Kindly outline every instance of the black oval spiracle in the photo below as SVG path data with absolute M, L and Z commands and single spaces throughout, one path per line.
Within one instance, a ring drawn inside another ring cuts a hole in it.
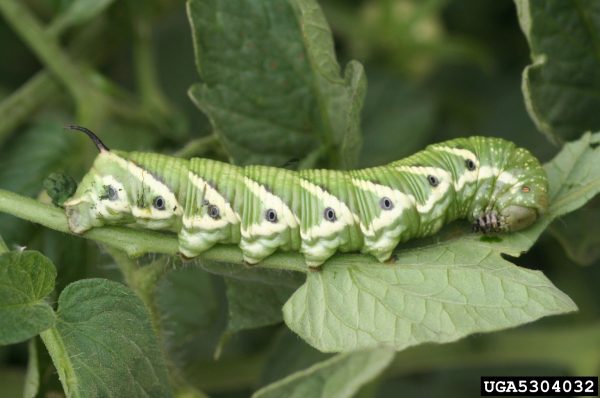
M 429 184 L 433 187 L 434 187 L 438 186 L 440 182 L 438 178 L 437 177 L 432 175 L 428 175 L 427 179 L 428 179 Z
M 162 196 L 158 196 L 154 198 L 153 202 L 153 206 L 158 210 L 164 210 L 165 208 L 165 201 Z
M 324 218 L 328 221 L 333 222 L 337 220 L 336 215 L 334 209 L 330 208 L 332 207 L 327 207 L 324 211 Z
M 389 210 L 393 209 L 394 205 L 390 198 L 386 197 L 382 197 L 379 202 L 380 206 L 383 210 Z
M 114 187 L 109 185 L 107 189 L 107 196 L 110 201 L 114 201 L 118 199 L 118 195 L 117 191 Z
M 467 159 L 465 162 L 466 168 L 471 171 L 474 171 L 476 168 L 476 163 L 471 159 Z
M 208 208 L 208 214 L 211 218 L 215 219 L 219 219 L 220 217 L 220 212 L 219 208 L 215 205 L 209 205 Z
M 276 211 L 273 209 L 268 209 L 265 214 L 265 216 L 266 220 L 272 223 L 276 223 L 277 221 L 278 220 Z

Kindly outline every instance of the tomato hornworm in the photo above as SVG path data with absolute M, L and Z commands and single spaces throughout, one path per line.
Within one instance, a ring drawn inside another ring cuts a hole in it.
M 547 209 L 548 179 L 538 160 L 528 151 L 502 139 L 481 137 L 459 138 L 432 145 L 410 157 L 377 167 L 345 171 L 314 169 L 296 171 L 266 166 L 238 166 L 202 158 L 183 159 L 155 153 L 111 151 L 93 132 L 81 127 L 70 126 L 89 135 L 100 151 L 90 171 L 85 175 L 73 196 L 64 203 L 70 229 L 76 234 L 101 225 L 126 225 L 136 228 L 171 231 L 178 235 L 180 253 L 187 257 L 194 257 L 218 243 L 239 244 L 246 263 L 255 264 L 279 249 L 302 252 L 309 267 L 318 267 L 337 251 L 369 253 L 382 262 L 389 259 L 398 243 L 434 234 L 449 221 L 466 218 L 472 222 L 474 229 L 485 233 L 514 231 L 529 226 Z

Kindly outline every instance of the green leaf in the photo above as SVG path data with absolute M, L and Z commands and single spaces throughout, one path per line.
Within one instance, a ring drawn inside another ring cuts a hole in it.
M 561 218 L 560 222 L 553 223 L 549 229 L 552 234 L 559 242 L 570 259 L 581 265 L 591 265 L 600 259 L 600 208 L 587 206 L 580 210 L 569 214 Z
M 284 319 L 287 325 L 311 345 L 324 352 L 348 351 L 385 345 L 397 350 L 426 342 L 450 342 L 473 333 L 494 331 L 530 322 L 545 316 L 575 311 L 576 306 L 571 299 L 555 287 L 541 272 L 518 267 L 503 258 L 502 253 L 517 256 L 531 247 L 541 233 L 554 218 L 575 210 L 600 192 L 600 133 L 584 135 L 579 141 L 567 144 L 551 162 L 545 165 L 550 184 L 550 208 L 546 215 L 527 230 L 499 236 L 491 240 L 476 234 L 440 234 L 427 240 L 411 243 L 412 249 L 399 248 L 395 265 L 378 264 L 366 256 L 335 256 L 318 272 L 309 273 L 306 282 L 284 306 Z
M 515 0 L 517 7 L 520 25 L 529 43 L 533 63 L 524 69 L 523 76 L 523 91 L 528 112 L 540 130 L 555 142 L 578 138 L 583 131 L 600 129 L 600 113 L 596 111 L 600 106 L 600 74 L 600 58 L 598 54 L 600 42 L 600 3 L 593 1 L 547 1 Z
M 283 321 L 281 309 L 284 304 L 293 293 L 304 281 L 304 273 L 294 272 L 256 267 L 241 267 L 236 264 L 201 260 L 197 260 L 194 262 L 207 271 L 224 277 L 227 302 L 227 325 L 216 348 L 215 357 L 219 357 L 224 346 L 232 335 L 243 330 L 253 329 L 278 323 Z
M 60 378 L 67 396 L 74 397 L 101 396 L 106 397 L 138 397 L 156 396 L 165 397 L 171 395 L 166 367 L 146 309 L 140 299 L 122 284 L 102 279 L 88 279 L 73 283 L 63 290 L 59 298 L 57 315 L 58 319 L 56 326 L 42 333 L 41 336 L 51 356 Z
M 244 330 L 254 329 L 279 323 L 283 321 L 281 309 L 284 304 L 294 292 L 295 288 L 274 285 L 246 280 L 240 280 L 232 278 L 225 278 L 226 292 L 228 307 L 228 317 L 226 329 L 222 334 L 218 344 L 215 350 L 214 358 L 219 359 L 224 347 L 233 335 Z
M 27 340 L 52 326 L 55 320 L 54 312 L 45 299 L 53 290 L 56 277 L 56 271 L 54 265 L 45 257 L 38 252 L 30 251 L 23 252 L 10 252 L 0 255 L 0 345 L 11 344 Z
M 284 307 L 284 318 L 289 327 L 317 349 L 326 352 L 348 351 L 385 345 L 396 350 L 427 342 L 451 342 L 472 333 L 493 331 L 529 322 L 544 316 L 575 311 L 576 307 L 569 297 L 560 291 L 540 272 L 518 267 L 503 259 L 499 253 L 482 245 L 460 240 L 398 252 L 397 266 L 367 264 L 359 258 L 328 262 L 322 271 L 309 274 L 305 285 L 296 292 Z
M 382 72 L 371 72 L 367 75 L 369 79 L 369 90 L 367 94 L 363 116 L 364 145 L 361 156 L 361 166 L 367 167 L 385 164 L 410 155 L 424 147 L 431 139 L 435 124 L 436 114 L 433 98 L 424 94 L 424 92 L 408 82 Z
M 228 304 L 228 321 L 226 333 L 233 334 L 243 330 L 256 328 L 282 322 L 281 307 L 298 287 L 304 282 L 304 275 L 296 272 L 255 267 L 240 267 L 235 264 L 197 260 L 197 263 L 205 270 L 223 276 L 226 284 L 226 293 Z
M 256 163 L 281 165 L 292 159 L 303 158 L 313 151 L 324 149 L 333 165 L 350 166 L 356 161 L 360 147 L 360 135 L 359 118 L 366 86 L 362 65 L 351 61 L 342 76 L 336 59 L 331 32 L 317 3 L 313 0 L 289 0 L 273 2 L 258 0 L 205 1 L 189 0 L 188 15 L 193 33 L 197 68 L 202 82 L 191 86 L 190 97 L 207 116 L 235 163 Z
M 579 141 L 567 144 L 555 160 L 546 166 L 546 171 L 552 179 L 560 180 L 562 183 L 559 188 L 555 185 L 551 186 L 551 206 L 549 219 L 564 215 L 570 211 L 576 210 L 600 192 L 600 146 L 600 132 L 592 135 L 588 133 Z M 561 222 L 553 224 L 550 230 L 563 246 L 570 258 L 581 264 L 592 264 L 600 255 L 600 235 L 598 229 L 600 214 L 593 202 L 589 207 L 561 218 Z
M 565 145 L 562 151 L 549 163 L 544 166 L 550 182 L 550 208 L 548 213 L 553 217 L 557 217 L 566 214 L 579 208 L 600 192 L 600 146 L 600 133 L 586 133 L 577 141 Z
M 256 398 L 283 397 L 293 398 L 298 397 L 352 397 L 360 387 L 380 374 L 395 356 L 392 352 L 380 349 L 376 350 L 363 351 L 347 354 L 341 354 L 316 364 L 309 368 L 295 373 L 277 382 L 271 384 L 257 391 L 252 397 Z
M 274 340 L 273 345 L 266 358 L 261 379 L 261 385 L 270 384 L 295 372 L 300 371 L 331 357 L 331 355 L 322 353 L 307 344 L 301 339 L 286 328 L 284 328 Z
M 300 272 L 295 272 L 291 270 L 281 269 L 272 269 L 249 266 L 240 267 L 238 264 L 242 261 L 240 256 L 240 261 L 212 261 L 204 259 L 199 259 L 194 261 L 198 266 L 207 271 L 222 276 L 227 279 L 231 278 L 240 280 L 284 287 L 294 289 L 300 286 L 304 281 L 304 274 Z
M 38 124 L 18 137 L 8 145 L 2 149 L 0 161 L 0 187 L 6 189 L 31 196 L 36 195 L 43 189 L 42 183 L 46 176 L 53 171 L 63 169 L 78 157 L 73 154 L 76 142 L 76 136 L 71 133 L 66 133 L 61 125 L 52 122 Z
M 36 235 L 36 244 L 39 248 L 56 266 L 57 272 L 60 276 L 57 281 L 55 288 L 56 292 L 60 292 L 70 283 L 89 277 L 99 262 L 98 245 L 85 239 L 82 239 L 76 236 L 69 235 L 50 229 L 44 229 Z
M 2 254 L 9 251 L 7 246 L 2 237 L 1 235 L 0 238 L 0 254 Z
M 247 280 L 240 280 L 229 278 L 225 280 L 227 289 L 226 290 L 228 302 L 228 312 L 229 318 L 226 332 L 230 334 L 236 333 L 240 331 L 275 324 L 283 321 L 281 309 L 284 304 L 296 289 L 292 287 L 271 285 L 260 282 L 251 282 Z
M 171 360 L 180 368 L 186 368 L 196 361 L 211 360 L 220 336 L 225 326 L 225 316 L 226 308 L 212 282 L 215 278 L 200 268 L 189 266 L 168 273 L 158 283 L 155 296 L 156 303 L 161 321 L 160 328 L 165 347 Z
M 42 183 L 46 176 L 52 172 L 66 169 L 78 156 L 75 150 L 76 138 L 75 134 L 65 133 L 61 125 L 54 122 L 47 122 L 38 124 L 17 137 L 0 151 L 0 188 L 29 196 L 36 196 L 43 190 Z M 31 225 L 22 221 L 0 213 L 0 223 L 3 227 L 2 233 L 7 242 L 18 242 L 23 245 L 30 237 Z

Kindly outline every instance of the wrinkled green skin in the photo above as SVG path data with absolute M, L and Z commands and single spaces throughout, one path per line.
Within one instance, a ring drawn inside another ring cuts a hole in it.
M 337 251 L 369 253 L 382 262 L 389 259 L 398 243 L 434 234 L 445 224 L 456 219 L 469 219 L 475 228 L 487 233 L 515 231 L 527 227 L 542 215 L 547 207 L 548 180 L 538 160 L 526 150 L 516 147 L 510 142 L 496 138 L 470 137 L 435 144 L 405 159 L 383 166 L 346 172 L 331 170 L 308 170 L 294 171 L 263 166 L 239 167 L 207 159 L 188 160 L 150 153 L 102 151 L 70 200 L 65 203 L 70 229 L 76 233 L 109 224 L 172 231 L 178 234 L 181 254 L 192 258 L 218 243 L 239 244 L 247 262 L 253 265 L 279 249 L 303 252 L 308 266 L 318 267 Z

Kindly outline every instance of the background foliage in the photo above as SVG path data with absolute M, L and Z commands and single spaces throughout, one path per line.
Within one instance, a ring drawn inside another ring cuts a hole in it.
M 200 261 L 183 265 L 174 257 L 148 254 L 132 261 L 123 251 L 140 253 L 135 241 L 114 248 L 68 235 L 0 213 L 0 254 L 0 278 L 0 367 L 0 384 L 9 396 L 46 396 L 57 393 L 73 396 L 249 396 L 385 396 L 478 395 L 481 374 L 600 374 L 599 201 L 589 201 L 600 189 L 598 136 L 583 133 L 600 129 L 597 110 L 597 39 L 600 28 L 600 9 L 596 1 L 575 1 L 379 0 L 290 0 L 275 2 L 224 0 L 170 1 L 0 0 L 0 46 L 4 60 L 0 65 L 0 188 L 50 203 L 42 184 L 53 171 L 80 178 L 96 155 L 89 141 L 61 129 L 72 121 L 97 131 L 110 147 L 225 159 L 239 164 L 262 163 L 279 166 L 344 168 L 376 165 L 404 157 L 435 141 L 475 134 L 504 137 L 532 150 L 545 163 L 552 183 L 553 209 L 535 228 L 495 242 L 468 235 L 460 222 L 430 240 L 411 243 L 398 251 L 398 267 L 382 267 L 361 256 L 337 256 L 323 272 L 304 275 L 298 256 L 276 255 L 258 270 L 239 267 L 239 255 L 219 248 Z M 22 210 L 11 212 L 61 231 L 60 210 L 48 208 L 44 221 L 34 216 L 39 204 L 6 194 L 0 203 L 18 203 Z M 449 345 L 417 345 L 423 342 L 449 342 L 469 334 L 515 326 L 550 314 L 574 311 L 576 302 L 579 311 L 502 332 L 472 335 Z M 98 242 L 125 241 L 128 235 L 117 229 L 93 235 Z M 143 234 L 159 252 L 172 253 L 173 241 Z M 359 312 L 360 305 L 387 309 Z M 372 348 L 382 343 L 401 352 Z

